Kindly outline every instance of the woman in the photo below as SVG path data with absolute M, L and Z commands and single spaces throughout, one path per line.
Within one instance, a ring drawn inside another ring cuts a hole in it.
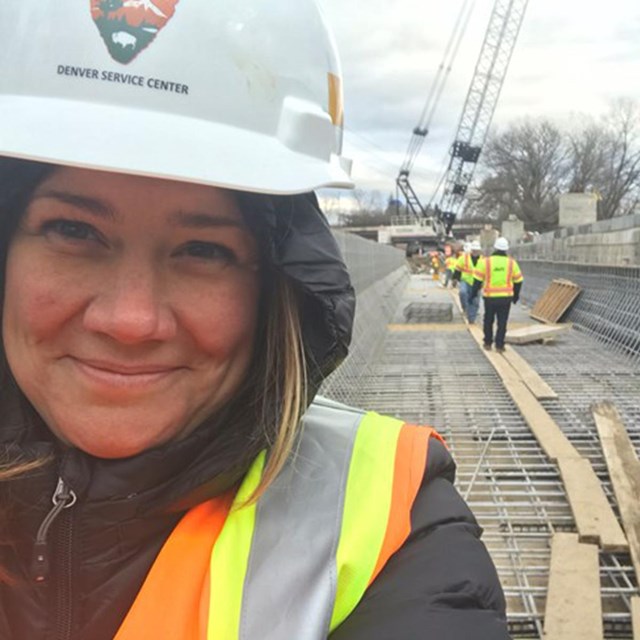
M 91 11 L 32 0 L 8 0 L 0 5 L 0 36 L 7 50 L 0 71 L 0 232 L 3 267 L 0 512 L 0 637 L 15 639 L 246 639 L 506 638 L 503 596 L 474 520 L 452 486 L 454 466 L 436 432 L 313 398 L 322 379 L 344 359 L 350 336 L 354 297 L 344 265 L 311 189 L 350 184 L 339 157 L 341 113 L 338 61 L 314 2 L 279 0 L 269 3 L 91 2 Z M 46 25 L 35 32 L 37 48 L 25 34 L 33 25 Z

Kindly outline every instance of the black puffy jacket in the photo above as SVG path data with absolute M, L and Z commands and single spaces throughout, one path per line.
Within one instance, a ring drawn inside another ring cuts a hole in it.
M 0 545 L 0 561 L 16 578 L 14 585 L 0 585 L 0 640 L 112 640 L 156 556 L 182 515 L 193 505 L 230 487 L 236 478 L 229 478 L 216 435 L 221 422 L 203 425 L 187 438 L 124 460 L 100 460 L 77 450 L 62 448 L 16 388 L 2 388 L 3 413 L 0 424 L 0 460 L 49 458 L 49 463 L 33 474 L 2 484 L 16 510 L 11 520 L 13 548 Z M 480 528 L 453 486 L 454 464 L 444 446 L 432 440 L 425 478 L 412 512 L 412 535 L 391 559 L 353 613 L 331 636 L 332 640 L 418 640 L 422 638 L 445 640 L 501 640 L 507 638 L 504 598 L 492 563 L 480 539 Z M 271 259 L 298 283 L 309 304 L 303 315 L 304 337 L 318 371 L 326 375 L 346 353 L 353 314 L 353 293 L 336 245 L 313 197 L 301 196 L 273 201 L 263 215 L 271 229 Z M 75 491 L 77 502 L 48 521 L 59 478 Z
M 157 554 L 189 503 L 197 502 L 199 491 L 217 477 L 215 444 L 211 445 L 206 426 L 184 440 L 125 460 L 98 460 L 75 450 L 61 450 L 34 417 L 22 422 L 19 439 L 15 430 L 3 429 L 4 453 L 18 446 L 25 459 L 50 454 L 53 460 L 35 475 L 12 482 L 11 489 L 21 508 L 14 532 L 20 541 L 14 552 L 3 552 L 2 560 L 18 578 L 18 584 L 0 587 L 0 637 L 4 640 L 112 640 Z M 455 464 L 442 444 L 432 439 L 425 478 L 412 512 L 412 534 L 403 547 L 394 555 L 350 617 L 331 635 L 332 640 L 413 640 L 437 638 L 441 640 L 502 640 L 507 638 L 503 595 L 491 560 L 479 538 L 480 528 L 452 485 Z M 50 567 L 45 583 L 34 582 L 33 558 L 36 535 L 52 506 L 51 500 L 60 476 L 78 495 L 77 503 L 59 514 L 46 534 L 44 548 Z

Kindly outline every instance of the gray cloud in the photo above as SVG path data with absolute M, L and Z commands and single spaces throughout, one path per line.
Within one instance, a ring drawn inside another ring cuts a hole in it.
M 370 0 L 363 9 L 362 0 L 324 0 L 323 4 L 340 49 L 344 75 L 347 123 L 345 149 L 354 156 L 359 187 L 392 191 L 394 174 L 402 161 L 410 137 L 438 68 L 461 1 L 449 3 L 418 0 Z M 531 0 L 494 119 L 495 126 L 503 126 L 512 120 L 527 117 L 549 117 L 562 120 L 577 112 L 598 116 L 616 98 L 626 96 L 640 100 L 640 84 L 637 79 L 640 62 L 640 4 L 635 0 L 611 0 L 605 5 L 577 0 Z M 442 161 L 453 138 L 494 0 L 477 0 L 477 7 L 422 153 L 416 164 L 416 182 L 426 194 L 434 186 Z

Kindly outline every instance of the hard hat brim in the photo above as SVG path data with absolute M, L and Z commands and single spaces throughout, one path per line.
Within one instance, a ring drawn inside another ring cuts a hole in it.
M 153 111 L 51 98 L 35 98 L 31 96 L 5 95 L 0 98 L 0 121 L 2 128 L 0 139 L 0 155 L 64 165 L 204 184 L 225 188 L 259 193 L 284 195 L 308 192 L 321 187 L 352 188 L 353 183 L 341 164 L 338 156 L 332 155 L 329 162 L 291 150 L 274 137 L 208 121 Z

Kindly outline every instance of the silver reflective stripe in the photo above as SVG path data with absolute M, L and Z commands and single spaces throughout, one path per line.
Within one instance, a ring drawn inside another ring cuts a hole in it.
M 364 413 L 318 397 L 305 414 L 303 433 L 297 453 L 258 503 L 255 528 L 244 589 L 240 625 L 240 640 L 327 640 L 336 590 L 336 554 L 341 528 L 345 490 L 353 446 L 358 427 Z

